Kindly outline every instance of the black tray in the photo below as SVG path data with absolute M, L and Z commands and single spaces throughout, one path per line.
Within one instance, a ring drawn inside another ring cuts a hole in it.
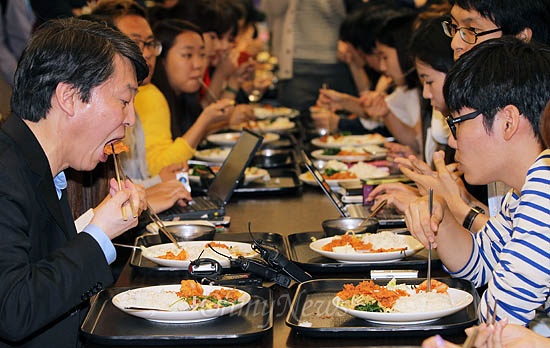
M 295 170 L 288 169 L 286 170 L 270 170 L 271 179 L 268 181 L 257 180 L 250 183 L 245 186 L 241 186 L 235 189 L 234 193 L 239 195 L 248 194 L 298 194 L 302 192 L 302 184 L 298 177 Z
M 155 271 L 172 272 L 189 273 L 185 269 L 163 266 L 157 264 L 143 257 L 142 258 L 141 250 L 134 249 L 130 257 L 130 266 L 134 267 L 134 269 L 144 272 Z M 280 253 L 287 257 L 288 257 L 288 250 L 286 246 L 284 237 L 280 234 L 263 232 L 254 232 L 254 236 L 257 240 L 261 240 L 267 245 L 277 248 Z M 251 237 L 249 233 L 243 232 L 237 233 L 216 233 L 213 240 L 218 241 L 229 241 L 249 243 L 251 242 Z M 159 235 L 148 234 L 136 238 L 135 245 L 147 247 L 163 243 L 161 240 Z M 243 272 L 240 268 L 233 267 L 228 269 L 224 269 L 224 273 L 228 273 Z
M 250 294 L 252 298 L 249 304 L 236 313 L 203 322 L 190 324 L 167 324 L 154 322 L 127 314 L 117 308 L 112 304 L 111 299 L 117 294 L 131 288 L 110 288 L 99 293 L 81 327 L 82 334 L 91 342 L 102 344 L 133 345 L 175 345 L 198 341 L 205 344 L 221 344 L 243 342 L 247 342 L 257 339 L 273 328 L 272 310 L 273 304 L 271 290 L 263 287 L 238 287 Z
M 477 309 L 479 298 L 476 290 L 472 283 L 461 279 L 442 278 L 437 280 L 447 283 L 451 287 L 466 291 L 474 297 L 474 301 L 466 308 L 456 313 L 428 323 L 410 324 L 396 324 L 390 325 L 373 323 L 367 320 L 359 319 L 344 313 L 332 306 L 332 298 L 342 289 L 344 284 L 349 283 L 357 284 L 360 280 L 354 279 L 347 279 L 315 280 L 306 282 L 299 285 L 286 320 L 286 324 L 293 329 L 305 335 L 321 337 L 347 337 L 386 336 L 391 333 L 407 336 L 428 336 L 436 333 L 445 334 L 452 334 L 461 333 L 466 328 L 477 323 Z M 405 282 L 409 284 L 418 284 L 425 279 L 408 279 L 406 280 L 398 280 L 398 283 Z M 388 280 L 374 281 L 379 284 L 386 284 Z M 312 323 L 310 327 L 303 326 L 304 322 Z
M 423 249 L 416 254 L 394 262 L 343 263 L 320 255 L 309 248 L 309 245 L 313 240 L 327 237 L 324 232 L 304 232 L 288 235 L 290 259 L 295 262 L 303 269 L 308 272 L 317 274 L 338 273 L 363 273 L 375 269 L 409 269 L 422 270 L 427 268 L 427 250 Z M 440 267 L 441 263 L 436 253 L 432 252 L 432 267 Z

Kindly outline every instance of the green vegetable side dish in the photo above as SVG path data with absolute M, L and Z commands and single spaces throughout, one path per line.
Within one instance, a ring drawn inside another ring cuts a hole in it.
M 177 303 L 182 301 L 186 302 L 190 304 L 191 308 L 190 310 L 202 310 L 219 308 L 224 307 L 229 307 L 240 303 L 241 301 L 238 300 L 230 301 L 223 299 L 219 300 L 212 296 L 189 296 L 187 297 L 182 297 L 176 301 L 169 305 L 169 308 L 173 306 Z
M 381 312 L 385 311 L 379 306 L 378 301 L 375 300 L 366 304 L 360 305 L 355 306 L 355 310 L 370 312 Z
M 322 155 L 329 156 L 333 156 L 338 155 L 338 153 L 342 150 L 339 148 L 328 148 L 323 151 Z

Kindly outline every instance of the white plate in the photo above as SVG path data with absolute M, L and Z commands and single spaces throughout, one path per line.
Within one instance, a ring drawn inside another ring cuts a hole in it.
M 197 151 L 194 156 L 196 159 L 205 161 L 210 162 L 222 163 L 227 157 L 231 151 L 231 148 L 225 147 L 218 147 L 214 148 Z
M 358 178 L 353 178 L 351 179 L 327 180 L 325 180 L 329 186 L 333 186 L 335 187 L 339 185 L 341 183 L 360 183 L 360 179 Z M 309 172 L 306 172 L 299 175 L 299 179 L 306 184 L 314 186 L 318 186 L 317 182 Z
M 145 303 L 134 297 L 139 296 L 148 296 L 163 297 L 170 300 L 174 295 L 169 292 L 176 292 L 180 290 L 180 284 L 177 285 L 166 285 L 147 287 L 129 290 L 115 295 L 112 300 L 113 305 L 125 312 L 131 315 L 153 321 L 165 323 L 191 323 L 209 320 L 238 311 L 246 305 L 250 301 L 251 297 L 246 291 L 239 290 L 242 294 L 239 299 L 240 303 L 231 306 L 214 309 L 193 311 L 168 311 L 146 310 L 137 310 L 127 309 L 124 307 L 141 307 L 152 308 L 149 302 Z M 202 285 L 205 295 L 215 290 L 224 288 L 231 289 L 226 287 L 216 286 Z M 164 308 L 162 307 L 152 307 L 155 308 Z
M 220 133 L 212 134 L 208 135 L 206 139 L 210 142 L 222 146 L 232 146 L 236 143 L 240 136 L 242 132 L 228 132 L 226 133 Z M 267 133 L 263 135 L 264 138 L 262 144 L 267 144 L 279 140 L 280 136 L 279 134 L 271 133 Z
M 201 258 L 210 258 L 216 260 L 225 268 L 230 268 L 230 260 L 216 253 L 208 247 L 203 247 L 213 241 L 190 241 L 188 242 L 179 242 L 179 245 L 185 249 L 188 255 L 187 260 L 174 260 L 158 258 L 158 256 L 164 255 L 169 251 L 177 255 L 180 252 L 173 243 L 160 244 L 149 247 L 143 247 L 141 251 L 142 256 L 162 266 L 185 269 L 187 269 L 191 261 L 197 259 L 203 250 Z M 253 257 L 258 254 L 252 249 L 250 244 L 238 242 L 220 241 L 214 241 L 214 243 L 220 243 L 232 247 L 231 251 L 225 248 L 215 246 L 215 250 L 225 255 L 236 258 L 240 255 L 247 257 Z
M 239 132 L 228 132 L 226 133 L 221 133 L 211 134 L 206 137 L 207 141 L 208 141 L 217 145 L 224 146 L 230 146 L 234 145 L 241 135 L 241 133 Z
M 256 171 L 256 173 L 252 174 L 245 173 L 244 181 L 244 185 L 248 185 L 251 182 L 263 177 L 265 177 L 269 175 L 268 171 L 264 169 L 253 167 Z M 189 180 L 194 183 L 200 183 L 200 176 L 193 175 L 189 175 Z
M 405 313 L 391 312 L 393 313 L 370 312 L 354 310 L 339 305 L 341 300 L 337 295 L 333 298 L 332 303 L 336 308 L 357 318 L 363 319 L 383 324 L 410 324 L 408 325 L 423 323 L 439 319 L 457 312 L 467 307 L 473 300 L 472 295 L 465 291 L 453 288 L 449 288 L 448 293 L 451 299 L 453 306 L 450 308 L 427 312 Z
M 412 236 L 404 235 L 406 242 L 407 249 L 404 251 L 382 252 L 376 252 L 366 253 L 368 252 L 342 253 L 322 250 L 323 246 L 331 242 L 334 237 L 329 237 L 320 239 L 313 242 L 309 245 L 312 250 L 323 256 L 342 262 L 380 262 L 400 260 L 401 259 L 413 255 L 423 248 L 423 245 Z
M 285 107 L 263 107 L 254 107 L 254 114 L 257 120 L 269 119 L 274 118 L 282 116 L 289 118 L 294 118 L 300 114 L 298 110 Z
M 166 221 L 164 220 L 162 221 L 165 226 L 182 225 L 203 225 L 208 226 L 215 227 L 215 225 L 207 221 L 203 220 L 188 220 L 170 221 Z M 154 222 L 147 224 L 146 229 L 147 231 L 152 234 L 158 234 L 158 225 Z
M 233 129 L 240 130 L 243 128 L 247 128 L 253 131 L 262 133 L 267 132 L 282 132 L 294 129 L 296 126 L 295 122 L 291 121 L 285 117 L 280 117 L 278 118 L 269 120 L 265 120 L 251 121 L 247 123 L 243 123 L 237 126 L 231 127 Z
M 392 140 L 390 140 L 377 133 L 372 134 L 358 135 L 350 135 L 342 136 L 335 138 L 329 135 L 327 141 L 323 141 L 322 138 L 316 138 L 312 139 L 311 143 L 317 147 L 326 148 L 339 148 L 345 146 L 355 147 L 369 145 L 380 145 Z
M 324 149 L 320 149 L 316 150 L 311 153 L 312 157 L 317 159 L 324 160 L 336 160 L 345 162 L 349 162 L 370 161 L 375 159 L 384 158 L 387 152 L 386 150 L 376 145 L 367 145 L 370 146 L 376 147 L 381 150 L 374 151 L 375 155 L 371 152 L 366 152 L 359 149 L 356 154 L 344 155 L 327 155 L 323 154 Z

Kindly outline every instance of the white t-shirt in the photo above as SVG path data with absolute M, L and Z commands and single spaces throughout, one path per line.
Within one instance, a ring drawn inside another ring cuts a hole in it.
M 393 114 L 402 122 L 410 127 L 414 127 L 420 120 L 420 94 L 418 88 L 408 89 L 404 86 L 398 86 L 392 93 L 385 98 L 388 107 Z

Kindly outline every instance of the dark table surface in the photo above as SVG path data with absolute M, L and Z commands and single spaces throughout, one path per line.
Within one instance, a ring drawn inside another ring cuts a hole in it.
M 231 218 L 231 224 L 228 230 L 222 233 L 243 232 L 247 231 L 249 221 L 253 232 L 272 232 L 287 236 L 292 233 L 321 230 L 321 221 L 325 219 L 339 217 L 336 210 L 318 188 L 310 187 L 305 187 L 302 194 L 286 196 L 276 196 L 260 198 L 234 198 L 227 207 L 227 213 Z M 284 323 L 296 289 L 296 283 L 289 289 L 264 282 L 264 286 L 269 286 L 273 292 L 274 309 L 273 314 L 274 321 L 272 330 L 251 343 L 229 344 L 225 346 L 256 347 L 339 347 L 372 346 L 385 347 L 418 347 L 424 338 L 431 336 L 433 332 L 427 332 L 423 335 L 408 337 L 399 332 L 383 337 L 369 337 L 343 338 L 339 337 L 329 338 L 313 338 L 294 331 Z M 181 275 L 165 272 L 161 274 L 144 273 L 131 267 L 127 264 L 124 268 L 115 285 L 117 287 L 130 287 L 174 283 L 179 283 Z M 319 278 L 367 278 L 369 275 L 355 274 L 338 274 L 325 276 L 315 276 Z M 465 337 L 463 333 L 453 335 L 442 335 L 447 339 L 456 342 L 462 342 Z M 433 270 L 434 276 L 445 277 L 446 273 L 439 267 Z M 102 347 L 104 346 L 88 342 L 85 347 Z M 425 271 L 420 269 L 419 278 L 426 277 Z M 199 342 L 195 346 L 205 346 Z

